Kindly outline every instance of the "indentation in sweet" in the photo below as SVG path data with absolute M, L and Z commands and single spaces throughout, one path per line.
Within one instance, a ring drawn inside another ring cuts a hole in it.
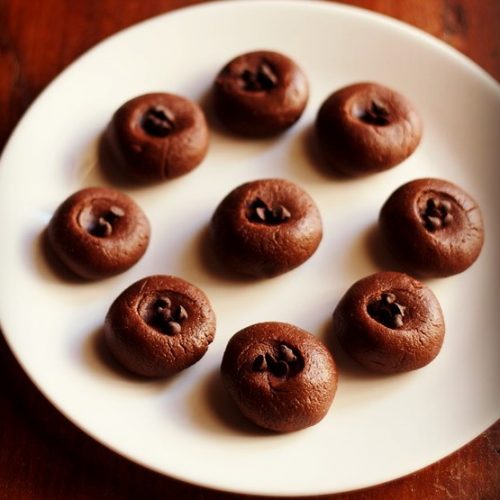
M 285 377 L 294 375 L 302 369 L 303 362 L 299 353 L 285 344 L 279 344 L 276 352 L 273 350 L 264 354 L 258 354 L 252 365 L 252 370 L 256 372 L 268 372 L 277 377 Z
M 451 213 L 452 205 L 451 201 L 442 199 L 437 196 L 432 196 L 427 200 L 425 208 L 419 213 L 426 228 L 427 229 L 432 232 L 450 225 L 453 221 L 453 216 Z
M 382 294 L 381 298 L 373 302 L 368 305 L 368 312 L 371 317 L 388 328 L 395 329 L 402 327 L 404 323 L 403 319 L 405 315 L 405 311 L 406 307 L 398 303 L 396 295 L 393 293 L 389 292 Z
M 357 118 L 363 122 L 371 125 L 382 126 L 388 125 L 391 121 L 390 118 L 390 114 L 386 107 L 372 99 L 370 107 L 366 108 L 359 108 L 355 107 L 353 114 Z
M 175 129 L 175 118 L 170 110 L 163 106 L 157 105 L 148 109 L 144 116 L 141 124 L 143 129 L 149 134 L 156 137 L 165 137 L 172 133 Z
M 249 207 L 248 219 L 254 222 L 272 225 L 280 224 L 287 221 L 291 216 L 290 211 L 284 206 L 280 204 L 271 207 L 260 198 L 256 198 Z
M 115 205 L 112 205 L 108 210 L 102 211 L 96 210 L 93 206 L 89 206 L 83 209 L 79 217 L 79 223 L 90 235 L 97 237 L 108 237 L 112 235 L 117 220 L 125 216 L 125 212 L 122 208 Z
M 256 72 L 246 68 L 241 75 L 244 90 L 252 92 L 261 91 L 266 91 L 271 90 L 278 85 L 278 77 L 270 64 L 263 60 L 258 66 Z

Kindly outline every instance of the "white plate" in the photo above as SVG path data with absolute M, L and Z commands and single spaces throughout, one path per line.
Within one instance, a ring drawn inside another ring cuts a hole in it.
M 361 488 L 401 476 L 437 460 L 475 437 L 499 416 L 500 346 L 496 315 L 498 303 L 498 143 L 500 96 L 498 85 L 472 62 L 423 33 L 383 17 L 349 7 L 309 2 L 251 1 L 209 4 L 152 19 L 110 38 L 81 58 L 50 85 L 21 121 L 5 150 L 0 168 L 0 211 L 3 235 L 0 250 L 0 316 L 6 340 L 31 378 L 56 407 L 91 436 L 121 454 L 156 471 L 191 482 L 225 490 L 280 495 L 319 494 Z M 226 342 L 235 331 L 254 322 L 268 320 L 289 321 L 321 336 L 327 332 L 332 311 L 344 290 L 355 280 L 377 270 L 368 242 L 382 202 L 401 183 L 424 175 L 450 179 L 467 188 L 479 201 L 486 219 L 486 245 L 478 262 L 464 274 L 430 283 L 442 303 L 447 323 L 446 341 L 439 357 L 425 369 L 399 376 L 379 377 L 360 371 L 341 356 L 339 390 L 328 416 L 315 427 L 289 435 L 267 435 L 251 429 L 230 405 L 218 383 L 218 368 Z M 39 237 L 56 206 L 73 191 L 89 185 L 106 184 L 97 165 L 96 147 L 98 138 L 115 108 L 131 96 L 164 89 L 203 102 L 218 69 L 237 53 L 259 48 L 275 49 L 291 55 L 303 68 L 311 81 L 311 98 L 304 117 L 288 133 L 275 140 L 239 140 L 214 129 L 209 155 L 199 169 L 173 182 L 128 191 L 149 215 L 153 230 L 150 248 L 140 264 L 116 278 L 94 283 L 71 283 L 55 275 L 41 254 Z M 298 269 L 272 280 L 248 283 L 228 280 L 211 271 L 201 256 L 206 226 L 217 203 L 231 189 L 246 180 L 280 175 L 300 183 L 316 199 L 324 218 L 325 236 L 316 255 Z M 169 381 L 139 381 L 116 368 L 103 353 L 98 334 L 108 307 L 117 294 L 134 281 L 151 273 L 176 273 L 204 289 L 211 299 L 219 320 L 216 340 L 200 363 Z M 351 82 L 370 80 L 389 85 L 407 95 L 422 112 L 426 135 L 416 153 L 402 165 L 385 173 L 357 180 L 340 181 L 327 177 L 313 166 L 306 142 L 319 104 L 331 91 Z

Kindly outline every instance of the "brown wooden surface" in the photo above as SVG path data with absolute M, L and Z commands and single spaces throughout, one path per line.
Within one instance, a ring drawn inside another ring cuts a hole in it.
M 112 453 L 82 433 L 57 412 L 40 394 L 26 377 L 0 335 L 0 499 L 115 499 L 122 498 L 229 499 L 237 496 L 210 491 L 175 481 L 148 471 Z M 140 20 L 180 7 L 201 2 L 194 0 L 0 0 L 0 151 L 20 117 L 34 99 L 55 76 L 79 55 L 105 37 Z M 337 499 L 500 499 L 500 426 L 498 422 L 470 444 L 442 461 L 407 477 L 368 490 L 330 497 Z M 500 0 L 357 0 L 343 2 L 367 8 L 396 17 L 420 28 L 458 48 L 492 74 L 496 79 L 500 80 Z

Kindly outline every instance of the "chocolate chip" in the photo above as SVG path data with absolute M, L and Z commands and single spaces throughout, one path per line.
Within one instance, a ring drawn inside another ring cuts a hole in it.
M 263 90 L 270 90 L 276 87 L 278 83 L 278 78 L 273 69 L 268 63 L 264 62 L 260 65 L 257 75 L 257 79 Z
M 384 293 L 382 296 L 382 300 L 389 304 L 394 303 L 396 299 L 396 298 L 395 294 L 391 293 Z
M 394 316 L 394 318 L 393 323 L 395 328 L 399 328 L 403 326 L 403 318 L 401 314 L 398 314 Z
M 98 219 L 95 227 L 91 233 L 95 236 L 102 237 L 108 237 L 112 234 L 113 230 L 112 224 L 107 220 L 103 217 L 99 217 Z
M 164 333 L 168 335 L 174 335 L 180 333 L 182 329 L 182 323 L 188 318 L 188 314 L 185 308 L 181 305 L 177 305 L 176 307 L 172 307 L 172 302 L 170 298 L 166 296 L 161 296 L 153 303 L 153 309 L 152 316 L 150 319 L 152 325 L 159 329 Z
M 161 297 L 157 299 L 155 304 L 157 308 L 170 308 L 171 304 L 171 300 L 167 297 Z
M 262 221 L 266 221 L 266 214 L 267 208 L 265 207 L 259 206 L 255 208 L 255 213 L 258 218 Z
M 433 216 L 427 216 L 427 224 L 429 227 L 429 229 L 433 230 L 438 229 L 442 227 L 442 221 L 439 217 Z
M 397 302 L 397 298 L 395 294 L 391 292 L 382 294 L 380 299 L 369 304 L 367 309 L 370 316 L 378 322 L 389 328 L 395 329 L 404 326 L 405 307 Z
M 123 217 L 125 215 L 125 211 L 122 208 L 115 205 L 114 205 L 110 207 L 109 212 L 111 215 L 117 218 Z
M 173 321 L 169 321 L 166 326 L 167 334 L 170 335 L 175 335 L 180 333 L 181 331 L 181 325 L 177 322 Z
M 387 126 L 390 122 L 390 113 L 383 105 L 372 100 L 369 108 L 362 111 L 359 115 L 359 119 L 364 122 L 371 125 L 382 126 Z
M 436 196 L 432 196 L 427 200 L 425 209 L 420 214 L 425 227 L 432 232 L 452 224 L 453 220 L 453 215 L 450 213 L 452 209 L 452 204 L 449 200 L 441 199 Z
M 179 305 L 176 310 L 175 315 L 175 319 L 176 317 L 177 321 L 181 322 L 187 319 L 188 318 L 188 314 L 185 308 L 181 305 Z
M 273 69 L 268 63 L 264 61 L 258 67 L 256 71 L 252 71 L 249 69 L 244 70 L 241 76 L 244 90 L 252 92 L 263 91 L 267 91 L 275 88 L 278 84 L 278 78 Z
M 165 107 L 157 105 L 148 109 L 144 115 L 142 121 L 142 128 L 150 135 L 157 137 L 165 137 L 174 131 L 175 127 L 175 118 L 172 112 Z
M 432 197 L 428 199 L 427 203 L 427 207 L 428 209 L 432 209 L 439 208 L 440 204 L 440 200 L 437 198 Z
M 402 317 L 404 316 L 404 312 L 406 308 L 400 304 L 396 302 L 395 302 L 390 305 L 390 310 L 393 315 L 396 316 L 400 315 Z
M 163 307 L 159 306 L 156 310 L 156 315 L 157 313 L 158 318 L 163 324 L 167 324 L 168 322 L 172 320 L 172 312 L 170 308 L 168 307 Z
M 284 206 L 280 205 L 275 208 L 273 208 L 272 213 L 272 215 L 275 220 L 284 221 L 288 220 L 291 216 L 291 213 Z
M 279 351 L 279 355 L 280 359 L 281 359 L 288 363 L 294 362 L 297 358 L 293 352 L 294 351 L 287 346 L 283 344 L 281 345 L 280 345 L 278 349 Z
M 258 355 L 255 359 L 252 365 L 252 370 L 255 371 L 260 371 L 258 372 L 265 371 L 267 368 L 267 364 L 264 356 L 262 355 Z
M 298 372 L 302 367 L 296 354 L 292 349 L 284 344 L 280 344 L 277 349 L 277 356 L 269 352 L 264 355 L 258 355 L 255 359 L 252 365 L 252 371 L 267 371 L 277 377 L 285 377 Z
M 444 212 L 449 213 L 451 210 L 452 206 L 451 202 L 447 200 L 443 200 L 442 202 L 441 200 L 441 207 L 446 211 Z
M 287 221 L 287 220 L 291 218 L 291 214 L 289 210 L 282 205 L 277 205 L 271 208 L 266 202 L 259 198 L 256 198 L 249 207 L 248 217 L 251 221 L 271 225 L 277 225 Z
M 81 212 L 78 220 L 80 225 L 91 235 L 97 237 L 102 238 L 111 236 L 114 230 L 114 225 L 118 219 L 124 217 L 125 211 L 120 207 L 113 205 L 111 207 L 104 211 L 90 205 Z

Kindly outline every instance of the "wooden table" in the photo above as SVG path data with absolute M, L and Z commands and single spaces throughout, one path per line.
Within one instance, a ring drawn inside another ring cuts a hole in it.
M 146 470 L 114 454 L 85 435 L 58 413 L 41 395 L 24 374 L 0 335 L 0 499 L 116 499 L 121 498 L 224 499 L 236 496 L 206 490 L 169 479 Z M 89 0 L 83 1 L 61 0 L 0 0 L 0 150 L 23 113 L 44 87 L 74 59 L 96 43 L 122 28 L 160 13 L 200 2 L 196 0 L 149 0 L 145 1 L 119 0 Z M 383 485 L 359 492 L 330 496 L 336 499 L 500 499 L 500 426 L 498 422 L 467 446 L 439 462 L 417 473 Z M 495 0 L 356 0 L 344 2 L 384 13 L 408 22 L 451 44 L 473 59 L 496 78 L 500 80 L 500 2 Z

